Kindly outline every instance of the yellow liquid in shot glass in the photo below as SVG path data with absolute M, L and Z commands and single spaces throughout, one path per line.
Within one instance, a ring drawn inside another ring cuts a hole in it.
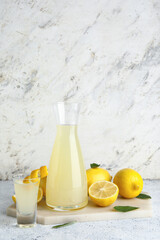
M 37 203 L 37 197 L 39 184 L 37 183 L 29 183 L 25 184 L 24 185 L 23 180 L 16 180 L 18 181 L 14 184 L 16 197 L 16 201 L 18 213 L 25 215 L 33 214 L 35 211 L 35 206 Z

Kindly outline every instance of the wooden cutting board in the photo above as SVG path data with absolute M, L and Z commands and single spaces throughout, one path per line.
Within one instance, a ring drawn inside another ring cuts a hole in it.
M 47 206 L 46 205 L 44 200 L 42 201 L 38 204 L 37 215 L 37 223 L 46 225 L 53 224 L 60 224 L 71 221 L 76 221 L 80 222 L 91 221 L 108 220 L 115 219 L 139 218 L 144 218 L 151 217 L 152 215 L 152 208 L 151 199 L 140 199 L 136 198 L 132 199 L 126 199 L 119 197 L 118 198 L 115 203 L 107 207 L 99 207 L 97 206 L 89 200 L 89 201 L 88 205 L 84 208 L 79 210 L 71 211 L 55 211 L 51 209 Z M 127 212 L 118 212 L 113 209 L 114 206 L 119 206 L 117 205 L 124 206 L 132 206 L 139 207 L 139 209 L 133 211 Z M 7 215 L 9 216 L 16 217 L 16 205 L 14 204 L 7 208 Z

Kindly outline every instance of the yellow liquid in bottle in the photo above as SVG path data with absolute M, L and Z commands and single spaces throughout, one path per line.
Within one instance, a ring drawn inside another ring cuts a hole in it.
M 84 165 L 83 159 L 77 134 L 77 125 L 57 125 L 57 134 L 54 145 L 49 167 L 49 173 L 47 178 L 46 201 L 47 205 L 51 207 L 56 209 L 69 210 L 80 208 L 86 206 L 88 202 L 87 188 L 86 171 Z

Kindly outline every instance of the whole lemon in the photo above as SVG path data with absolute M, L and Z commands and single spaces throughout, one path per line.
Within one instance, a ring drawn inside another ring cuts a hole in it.
M 138 196 L 141 192 L 143 188 L 143 180 L 139 173 L 132 169 L 128 168 L 124 169 L 123 169 L 117 172 L 113 180 L 113 182 L 117 185 L 119 189 L 119 193 L 122 197 L 127 198 L 133 198 Z
M 103 180 L 107 181 L 111 181 L 112 177 L 110 175 L 108 171 L 102 168 L 96 167 L 98 168 L 91 168 L 86 170 L 87 180 L 88 190 L 90 186 L 94 183 L 98 181 L 102 181 Z

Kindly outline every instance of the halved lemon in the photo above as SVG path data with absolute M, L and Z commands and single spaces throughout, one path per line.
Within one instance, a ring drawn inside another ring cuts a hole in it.
M 47 176 L 48 174 L 47 166 L 43 166 L 41 167 L 40 168 L 40 177 L 43 178 Z
M 116 200 L 118 196 L 119 191 L 118 187 L 114 183 L 107 181 L 97 181 L 90 186 L 89 191 L 89 195 L 92 201 L 99 206 L 101 206 L 105 207 L 110 205 L 114 203 Z
M 37 203 L 38 203 L 42 200 L 43 196 L 43 190 L 40 186 L 38 190 Z M 14 195 L 13 194 L 12 199 L 14 202 L 15 204 L 16 202 L 16 195 Z

